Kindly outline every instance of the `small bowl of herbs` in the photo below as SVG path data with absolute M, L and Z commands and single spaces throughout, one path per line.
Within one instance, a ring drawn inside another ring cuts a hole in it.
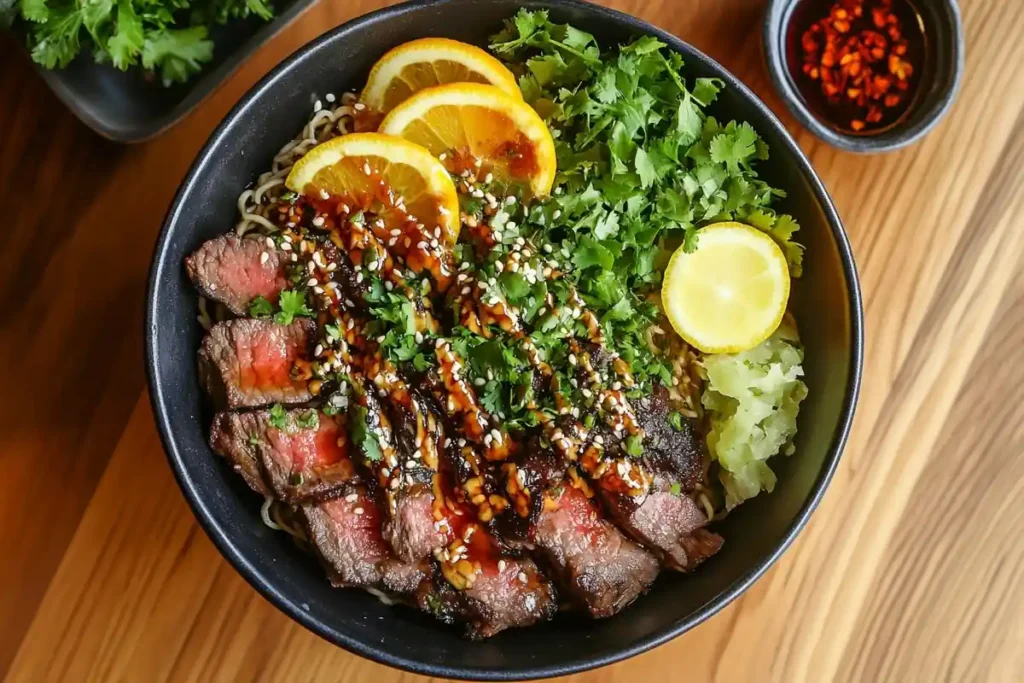
M 22 39 L 32 60 L 55 93 L 82 121 L 102 135 L 118 142 L 138 142 L 153 136 L 177 122 L 211 92 L 251 54 L 315 1 L 309 0 L 57 0 L 0 0 L 0 30 L 11 30 Z

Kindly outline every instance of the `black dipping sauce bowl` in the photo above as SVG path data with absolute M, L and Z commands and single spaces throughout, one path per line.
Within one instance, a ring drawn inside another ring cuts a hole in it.
M 956 0 L 894 0 L 894 4 L 907 2 L 919 25 L 906 27 L 907 32 L 914 31 L 923 34 L 924 44 L 922 62 L 915 65 L 915 90 L 905 113 L 894 124 L 873 132 L 869 129 L 857 133 L 823 116 L 809 92 L 818 85 L 809 83 L 793 66 L 793 51 L 799 48 L 802 32 L 809 22 L 828 14 L 834 0 L 770 0 L 765 12 L 763 32 L 763 49 L 768 72 L 779 95 L 798 122 L 819 138 L 836 148 L 857 153 L 879 153 L 895 150 L 916 142 L 934 128 L 953 103 L 962 79 L 965 47 L 960 11 Z
M 156 244 L 148 287 L 145 338 L 147 370 L 155 421 L 172 470 L 197 519 L 221 553 L 250 584 L 280 610 L 327 641 L 377 662 L 440 678 L 518 680 L 569 674 L 619 661 L 666 642 L 708 619 L 751 586 L 792 543 L 821 499 L 838 464 L 853 416 L 861 374 L 863 327 L 861 301 L 854 260 L 840 219 L 820 180 L 781 123 L 747 87 L 713 60 L 676 38 L 630 16 L 574 0 L 435 0 L 398 5 L 370 14 L 336 28 L 298 50 L 253 87 L 228 114 L 199 153 L 173 201 Z M 197 381 L 196 355 L 201 339 L 197 295 L 186 275 L 182 260 L 205 241 L 229 231 L 237 219 L 236 197 L 271 164 L 274 154 L 306 124 L 319 97 L 361 88 L 374 61 L 398 43 L 426 36 L 444 36 L 482 45 L 521 7 L 550 10 L 552 18 L 594 33 L 606 49 L 644 35 L 654 35 L 685 58 L 684 78 L 718 77 L 726 86 L 709 113 L 719 118 L 749 121 L 770 146 L 770 159 L 758 165 L 759 176 L 788 193 L 776 208 L 800 220 L 799 240 L 806 246 L 803 277 L 794 283 L 791 300 L 806 352 L 804 366 L 810 394 L 801 407 L 794 455 L 771 460 L 779 479 L 774 490 L 743 504 L 713 528 L 725 537 L 724 549 L 689 575 L 664 571 L 648 593 L 614 617 L 595 621 L 570 612 L 531 628 L 508 630 L 485 642 L 467 642 L 459 631 L 407 606 L 387 606 L 365 591 L 333 588 L 313 557 L 296 547 L 290 536 L 264 526 L 260 514 L 261 500 L 206 443 L 213 414 Z

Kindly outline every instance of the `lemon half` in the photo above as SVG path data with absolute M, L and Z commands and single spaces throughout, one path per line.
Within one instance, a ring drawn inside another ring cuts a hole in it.
M 788 264 L 782 250 L 770 236 L 752 227 L 734 222 L 722 222 L 700 229 L 697 250 L 687 254 L 681 246 L 672 256 L 665 271 L 661 296 L 665 313 L 676 332 L 691 345 L 705 353 L 734 353 L 750 349 L 768 338 L 778 327 L 786 310 L 790 291 L 790 278 Z

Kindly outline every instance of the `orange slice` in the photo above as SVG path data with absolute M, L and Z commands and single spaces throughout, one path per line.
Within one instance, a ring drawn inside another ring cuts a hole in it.
M 527 103 L 494 86 L 466 83 L 456 83 L 424 89 L 403 102 L 390 112 L 380 126 L 381 133 L 399 136 L 424 147 L 437 156 L 443 156 L 449 169 L 459 172 L 465 169 L 458 166 L 476 166 L 483 173 L 491 173 L 499 181 L 527 186 L 530 194 L 540 197 L 550 193 L 556 171 L 555 150 L 551 134 L 543 120 Z
M 490 84 L 517 98 L 521 96 L 515 77 L 502 63 L 479 47 L 446 38 L 423 38 L 402 44 L 387 52 L 372 68 L 359 100 L 372 112 L 382 116 L 420 90 L 437 85 L 460 82 Z
M 285 182 L 287 188 L 310 197 L 316 203 L 332 203 L 335 212 L 359 224 L 360 231 L 369 230 L 376 238 L 379 252 L 386 246 L 388 251 L 404 259 L 409 268 L 417 272 L 428 269 L 439 283 L 446 280 L 451 251 L 459 232 L 459 203 L 454 183 L 444 166 L 424 148 L 401 138 L 375 133 L 355 133 L 334 138 L 312 149 L 294 165 Z M 365 240 L 359 248 L 366 248 Z

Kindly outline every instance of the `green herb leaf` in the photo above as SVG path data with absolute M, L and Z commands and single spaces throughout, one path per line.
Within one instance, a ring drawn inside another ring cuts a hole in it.
M 249 315 L 254 318 L 270 316 L 273 312 L 273 305 L 264 297 L 261 295 L 255 298 L 250 302 L 249 309 Z
M 280 310 L 275 316 L 274 320 L 279 324 L 284 325 L 288 325 L 292 323 L 295 317 L 313 317 L 313 312 L 306 304 L 306 295 L 305 291 L 299 290 L 282 290 L 279 302 Z
M 274 404 L 269 411 L 269 423 L 275 428 L 281 430 L 285 430 L 287 426 L 287 413 L 281 404 Z

